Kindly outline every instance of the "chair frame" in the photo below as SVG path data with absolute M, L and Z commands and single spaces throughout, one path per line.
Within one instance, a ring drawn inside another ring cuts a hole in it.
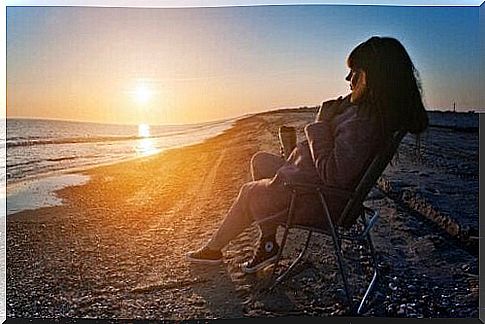
M 354 191 L 350 191 L 324 185 L 285 183 L 285 187 L 291 191 L 291 197 L 289 205 L 286 223 L 281 224 L 285 229 L 274 267 L 271 275 L 269 292 L 286 279 L 290 273 L 303 258 L 308 248 L 313 232 L 332 236 L 334 248 L 346 295 L 351 313 L 354 313 L 353 297 L 349 289 L 348 279 L 346 275 L 341 244 L 343 240 L 352 241 L 367 244 L 372 261 L 373 269 L 373 275 L 364 295 L 361 299 L 356 314 L 361 315 L 365 303 L 376 283 L 378 276 L 378 264 L 376 252 L 370 232 L 379 217 L 379 213 L 363 205 L 364 200 L 392 159 L 402 139 L 406 135 L 406 131 L 396 131 L 392 139 L 385 149 L 378 153 L 371 162 Z M 298 225 L 293 223 L 295 204 L 297 197 L 309 193 L 318 194 L 322 206 L 325 219 L 329 226 L 328 229 Z M 275 278 L 276 271 L 285 247 L 289 230 L 293 228 L 301 229 L 309 232 L 304 247 L 297 257 L 282 274 Z M 348 196 L 348 201 L 344 209 L 338 218 L 332 218 L 326 199 L 326 193 Z M 353 228 L 358 222 L 359 214 L 363 229 L 356 235 L 350 236 L 341 232 Z M 351 226 L 340 225 L 350 218 L 352 222 Z M 335 223 L 332 219 L 337 220 Z

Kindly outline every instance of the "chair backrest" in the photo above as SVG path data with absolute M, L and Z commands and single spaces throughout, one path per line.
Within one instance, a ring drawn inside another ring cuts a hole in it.
M 392 139 L 385 148 L 380 151 L 373 159 L 361 178 L 361 179 L 356 188 L 352 197 L 348 202 L 343 211 L 340 217 L 337 221 L 337 224 L 347 227 L 352 225 L 360 215 L 362 210 L 362 205 L 368 194 L 384 171 L 385 169 L 392 159 L 399 146 L 401 141 L 407 132 L 402 130 L 394 132 Z

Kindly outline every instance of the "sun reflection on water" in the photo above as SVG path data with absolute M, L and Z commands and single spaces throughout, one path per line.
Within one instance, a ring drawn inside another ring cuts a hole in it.
M 147 124 L 139 124 L 138 127 L 138 135 L 141 139 L 140 138 L 137 142 L 136 151 L 138 155 L 142 156 L 146 156 L 158 153 L 161 150 L 157 149 L 154 145 L 154 141 L 150 138 L 150 126 Z

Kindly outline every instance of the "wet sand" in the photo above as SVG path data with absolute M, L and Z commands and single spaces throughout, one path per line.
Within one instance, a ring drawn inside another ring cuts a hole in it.
M 312 118 L 311 112 L 287 112 L 263 113 L 238 121 L 235 127 L 201 144 L 167 151 L 159 155 L 89 170 L 84 173 L 92 178 L 87 184 L 62 189 L 56 193 L 65 201 L 64 205 L 21 212 L 7 217 L 7 317 L 40 318 L 63 317 L 86 318 L 175 319 L 237 318 L 294 315 L 330 316 L 346 314 L 345 300 L 329 239 L 316 235 L 310 247 L 312 253 L 294 277 L 271 294 L 256 294 L 264 284 L 270 269 L 251 275 L 243 275 L 238 265 L 251 256 L 258 233 L 254 227 L 245 231 L 225 249 L 223 265 L 213 267 L 192 265 L 184 260 L 187 251 L 200 247 L 212 235 L 236 196 L 241 185 L 250 180 L 249 163 L 252 154 L 260 150 L 278 153 L 277 128 L 284 124 L 298 127 L 302 138 L 303 125 Z M 373 190 L 368 204 L 380 210 L 381 218 L 373 232 L 380 257 L 381 279 L 365 316 L 432 317 L 478 317 L 478 255 L 453 239 L 452 235 L 412 206 L 390 192 Z M 300 246 L 302 233 L 295 231 L 290 238 L 292 252 Z M 368 268 L 351 269 L 353 273 L 368 274 Z M 355 251 L 354 257 L 367 259 Z

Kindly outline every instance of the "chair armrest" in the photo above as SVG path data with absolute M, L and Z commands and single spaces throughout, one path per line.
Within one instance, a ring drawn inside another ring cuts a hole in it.
M 352 191 L 339 188 L 331 186 L 320 184 L 293 183 L 285 182 L 284 181 L 284 186 L 292 190 L 299 191 L 306 190 L 315 192 L 329 192 L 340 195 L 350 198 L 353 196 L 354 192 Z

